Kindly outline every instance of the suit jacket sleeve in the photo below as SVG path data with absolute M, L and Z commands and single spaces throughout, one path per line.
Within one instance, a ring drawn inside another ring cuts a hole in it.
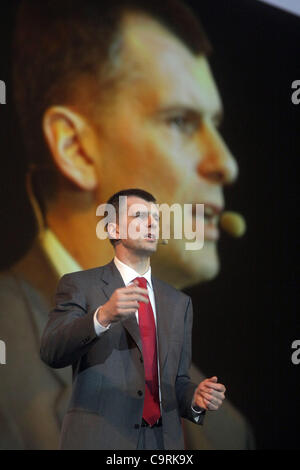
M 87 352 L 91 344 L 98 340 L 95 330 L 93 318 L 95 310 L 88 312 L 88 308 L 85 296 L 85 289 L 80 277 L 73 273 L 63 276 L 59 281 L 55 298 L 56 306 L 49 314 L 49 319 L 43 334 L 41 342 L 40 355 L 42 360 L 48 365 L 54 368 L 59 368 L 69 366 Z
M 191 407 L 194 392 L 198 385 L 192 382 L 190 378 L 189 371 L 191 365 L 192 337 L 193 312 L 192 301 L 190 297 L 189 298 L 184 319 L 184 338 L 175 386 L 176 388 L 176 394 L 181 417 L 186 418 L 196 424 L 203 424 L 205 412 L 201 413 L 197 422 L 194 419 L 194 414 Z

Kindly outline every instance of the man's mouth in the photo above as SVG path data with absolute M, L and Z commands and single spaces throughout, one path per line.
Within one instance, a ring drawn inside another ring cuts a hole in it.
M 218 240 L 219 236 L 219 231 L 218 227 L 220 215 L 224 208 L 221 204 L 219 205 L 213 203 L 203 202 L 204 206 L 204 239 L 214 241 Z M 192 218 L 196 217 L 196 205 L 197 204 L 193 203 L 192 208 Z
M 150 233 L 149 233 L 144 237 L 147 241 L 148 240 L 152 242 L 154 242 L 158 239 L 157 238 L 154 234 Z

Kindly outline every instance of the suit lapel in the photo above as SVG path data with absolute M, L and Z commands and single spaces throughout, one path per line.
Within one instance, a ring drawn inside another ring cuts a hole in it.
M 104 267 L 102 275 L 102 280 L 104 284 L 102 288 L 105 295 L 108 300 L 115 290 L 122 287 L 126 287 L 120 273 L 115 265 L 113 260 Z M 131 336 L 137 345 L 142 354 L 142 345 L 139 327 L 136 319 L 135 315 L 131 315 L 124 320 L 120 320 L 123 326 L 128 332 Z
M 171 323 L 168 313 L 170 312 L 170 301 L 171 299 L 167 297 L 162 286 L 162 285 L 158 279 L 152 277 L 152 283 L 154 291 L 156 309 L 157 325 L 158 349 L 159 356 L 160 372 L 162 373 L 163 368 L 168 352 L 169 338 Z

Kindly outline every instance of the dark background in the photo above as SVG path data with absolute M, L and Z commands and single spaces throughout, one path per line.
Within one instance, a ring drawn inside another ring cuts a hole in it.
M 255 432 L 258 449 L 299 448 L 298 432 L 300 413 L 299 365 L 292 365 L 291 358 L 293 341 L 300 338 L 300 326 L 298 310 L 298 199 L 299 121 L 300 106 L 293 105 L 291 99 L 293 81 L 300 78 L 300 19 L 288 13 L 253 0 L 189 0 L 188 4 L 199 14 L 214 48 L 210 62 L 224 102 L 225 118 L 221 131 L 238 162 L 240 171 L 238 182 L 225 191 L 226 208 L 241 212 L 247 220 L 248 230 L 243 238 L 235 240 L 224 234 L 220 239 L 221 272 L 215 280 L 186 290 L 193 297 L 194 311 L 193 360 L 208 376 L 217 375 L 227 388 L 227 396 L 247 417 Z M 34 234 L 34 223 L 23 186 L 24 164 L 21 141 L 12 103 L 10 73 L 10 38 L 16 1 L 1 2 L 0 35 L 0 79 L 5 81 L 7 86 L 7 106 L 0 106 L 1 198 L 0 210 L 1 236 L 0 267 L 5 267 L 20 257 L 29 245 Z

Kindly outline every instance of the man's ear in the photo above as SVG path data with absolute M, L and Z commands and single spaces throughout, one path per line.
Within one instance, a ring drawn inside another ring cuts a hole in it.
M 90 154 L 90 146 L 87 140 L 91 131 L 86 120 L 81 116 L 68 108 L 63 106 L 54 106 L 47 109 L 43 117 L 43 130 L 54 160 L 56 165 L 64 176 L 82 189 L 90 191 L 95 189 L 98 185 L 98 181 L 95 161 Z
M 118 224 L 117 224 L 113 222 L 109 222 L 107 226 L 107 231 L 109 235 L 109 238 L 116 240 L 119 240 L 120 238 L 119 228 Z

